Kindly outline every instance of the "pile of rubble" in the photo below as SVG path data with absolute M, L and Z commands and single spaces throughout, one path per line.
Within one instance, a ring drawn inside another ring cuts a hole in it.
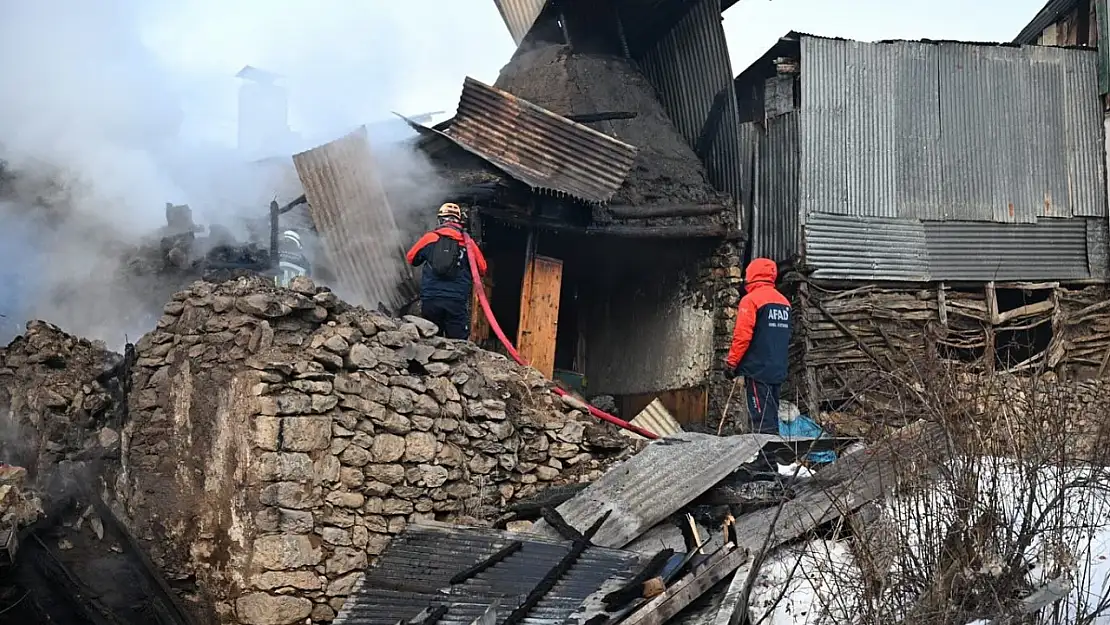
M 118 453 L 119 429 L 124 418 L 122 398 L 126 392 L 125 362 L 121 356 L 109 351 L 103 344 L 77 338 L 46 322 L 34 321 L 29 323 L 24 334 L 0 351 L 0 408 L 6 409 L 0 416 L 0 459 L 28 468 L 35 478 L 64 461 L 74 461 Z

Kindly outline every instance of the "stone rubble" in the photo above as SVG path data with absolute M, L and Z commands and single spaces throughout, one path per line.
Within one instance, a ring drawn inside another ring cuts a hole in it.
M 154 561 L 173 578 L 197 577 L 199 592 L 215 605 L 220 624 L 265 625 L 331 621 L 365 568 L 408 523 L 426 520 L 488 524 L 508 502 L 528 497 L 547 485 L 597 479 L 606 467 L 634 453 L 640 444 L 615 434 L 614 428 L 562 405 L 540 373 L 464 342 L 434 337 L 438 328 L 420 318 L 393 319 L 344 304 L 334 294 L 302 277 L 283 290 L 259 278 L 243 278 L 217 285 L 198 281 L 167 304 L 157 329 L 137 343 L 129 406 L 131 421 L 123 433 L 124 469 L 116 488 L 136 532 L 150 544 Z
M 0 351 L 0 459 L 27 467 L 34 479 L 63 461 L 118 455 L 119 429 L 123 416 L 119 409 L 123 392 L 122 357 L 107 350 L 104 345 L 75 337 L 46 322 L 32 321 L 27 326 L 26 332 Z

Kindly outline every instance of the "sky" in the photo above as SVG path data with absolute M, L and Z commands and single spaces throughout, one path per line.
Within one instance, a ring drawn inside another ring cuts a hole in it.
M 231 77 L 247 63 L 283 74 L 293 94 L 291 124 L 310 135 L 331 130 L 321 120 L 379 119 L 394 111 L 410 114 L 454 109 L 464 76 L 492 82 L 515 48 L 492 0 L 423 0 L 419 2 L 390 2 L 383 0 L 184 0 L 155 11 L 144 27 L 144 40 L 168 67 L 188 78 L 186 126 L 189 133 L 224 142 L 235 135 L 235 80 Z M 789 30 L 864 40 L 916 38 L 1009 41 L 1042 7 L 1044 0 L 900 0 L 742 0 L 726 12 L 724 21 L 734 72 L 739 73 Z

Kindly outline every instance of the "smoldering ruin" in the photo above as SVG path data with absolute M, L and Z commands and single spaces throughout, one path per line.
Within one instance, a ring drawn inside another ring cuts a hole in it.
M 497 3 L 518 48 L 492 83 L 465 78 L 454 118 L 437 124 L 409 117 L 390 121 L 391 143 L 369 124 L 305 151 L 288 150 L 254 163 L 278 191 L 218 223 L 201 223 L 189 205 L 166 203 L 162 228 L 126 245 L 88 218 L 95 250 L 79 280 L 16 269 L 49 314 L 2 319 L 13 337 L 0 356 L 0 623 L 75 625 L 431 625 L 788 623 L 1095 623 L 1110 604 L 1097 586 L 1106 514 L 1105 382 L 1110 351 L 1104 133 L 1091 28 L 1082 2 L 1006 46 L 952 42 L 854 42 L 790 32 L 738 76 L 729 65 L 719 2 L 606 2 Z M 774 260 L 795 321 L 778 434 L 751 434 L 744 387 L 724 371 L 747 265 L 754 257 Z M 405 246 L 434 224 L 434 208 L 447 201 L 459 204 L 490 269 L 474 279 L 469 340 L 450 340 L 420 315 L 419 274 L 404 262 Z M 45 226 L 85 226 L 61 190 L 29 192 L 16 173 L 0 169 L 0 193 Z M 980 98 L 967 84 L 1033 84 L 1047 75 L 1058 88 L 1031 106 L 1024 87 L 1004 98 Z M 955 135 L 981 147 L 1000 118 L 1010 125 L 991 136 L 1019 165 L 945 142 Z M 938 76 L 935 82 L 889 85 L 854 66 L 898 68 L 900 76 Z M 907 135 L 896 122 L 911 118 L 922 126 Z

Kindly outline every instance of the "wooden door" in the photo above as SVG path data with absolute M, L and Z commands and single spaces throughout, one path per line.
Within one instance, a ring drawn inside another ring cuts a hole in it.
M 523 359 L 549 379 L 553 377 L 563 263 L 559 260 L 535 255 L 527 265 L 522 287 L 517 347 Z
M 479 345 L 490 338 L 491 328 L 485 314 L 478 297 L 479 284 L 473 284 L 471 308 L 470 340 Z M 487 300 L 492 296 L 493 285 L 492 272 L 492 261 L 487 261 L 487 270 L 486 275 L 482 277 L 481 285 L 484 289 Z

